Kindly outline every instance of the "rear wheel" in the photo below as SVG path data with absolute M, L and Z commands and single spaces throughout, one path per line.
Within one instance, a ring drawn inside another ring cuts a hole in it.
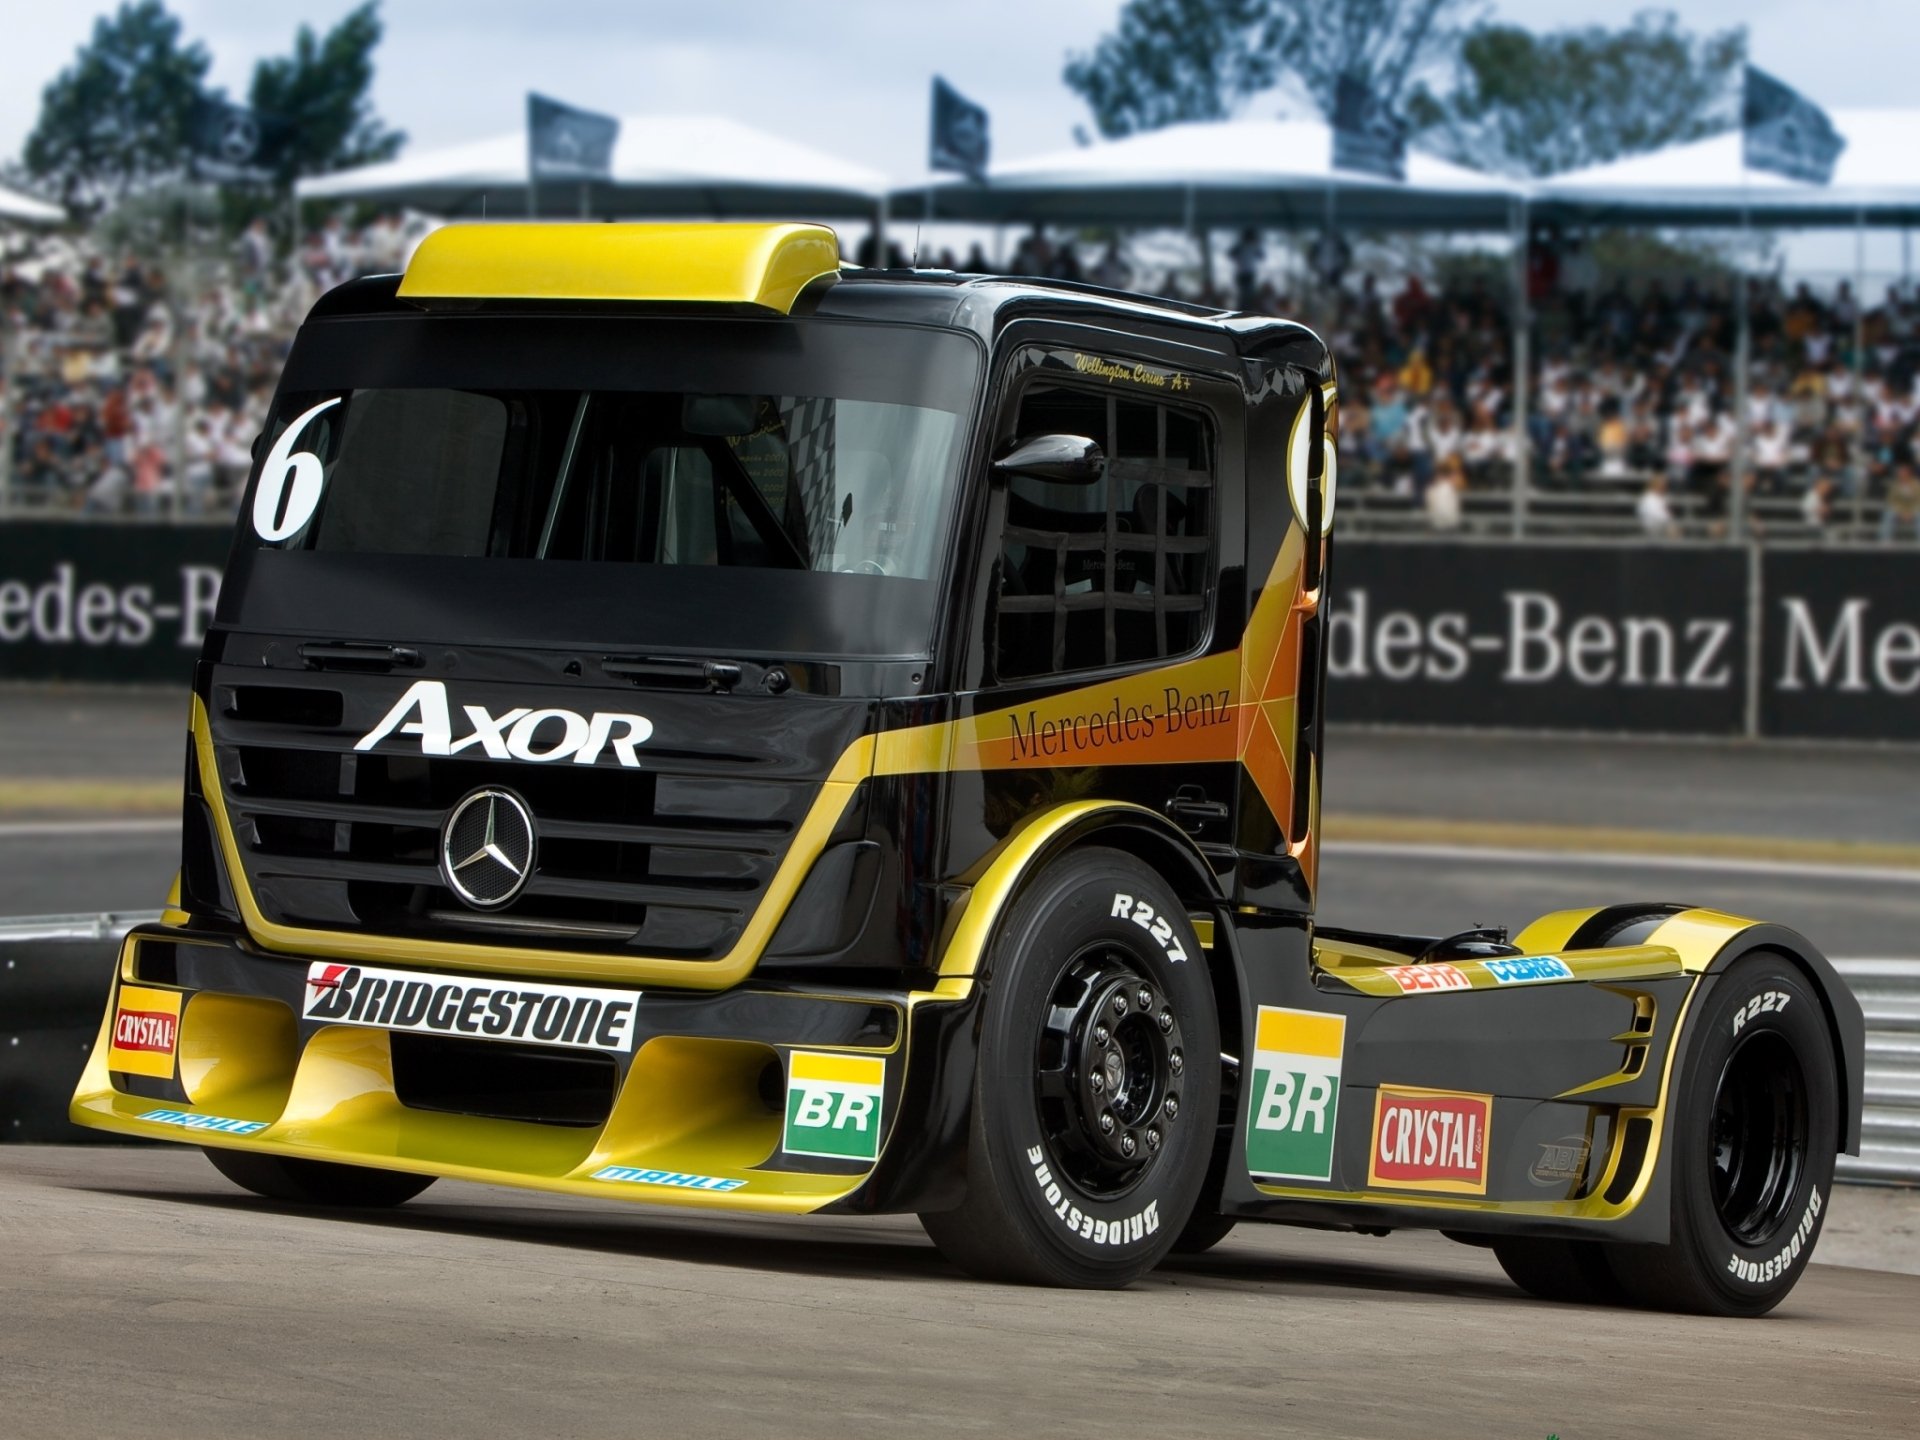
M 1010 909 L 996 941 L 975 1078 L 965 1200 L 957 1209 L 920 1216 L 928 1233 L 948 1259 L 982 1278 L 1089 1288 L 1122 1287 L 1157 1265 L 1185 1227 L 1205 1178 L 1217 1113 L 1220 1080 L 1218 1027 L 1205 960 L 1180 902 L 1158 875 L 1132 857 L 1110 849 L 1075 852 L 1046 870 Z
M 1741 960 L 1715 982 L 1693 1024 L 1694 1042 L 1672 1103 L 1671 1239 L 1665 1246 L 1612 1246 L 1607 1260 L 1631 1297 L 1649 1306 L 1731 1316 L 1763 1314 L 1782 1301 L 1807 1267 L 1822 1224 L 1838 1147 L 1839 1091 L 1835 1061 L 1821 1001 L 1796 966 L 1778 956 L 1760 955 Z
M 221 1174 L 239 1186 L 265 1198 L 297 1203 L 341 1207 L 385 1208 L 404 1203 L 431 1186 L 435 1177 L 327 1162 L 296 1159 L 232 1149 L 208 1148 L 203 1151 Z

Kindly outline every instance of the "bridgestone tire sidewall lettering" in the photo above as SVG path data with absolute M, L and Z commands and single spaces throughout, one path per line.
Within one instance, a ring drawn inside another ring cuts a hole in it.
M 1002 993 L 987 1022 L 981 1065 L 981 1124 L 1001 1176 L 1053 1246 L 1081 1263 L 1126 1262 L 1164 1254 L 1184 1225 L 1205 1174 L 1213 1140 L 1211 1117 L 1217 1112 L 1218 1065 L 1187 1064 L 1180 1085 L 1181 1109 L 1156 1160 L 1130 1191 L 1107 1199 L 1088 1194 L 1066 1173 L 1039 1123 L 1033 1096 L 1034 1045 L 1042 1008 L 1069 961 L 1092 943 L 1111 943 L 1177 1007 L 1188 1060 L 1217 1055 L 1220 1045 L 1208 971 L 1183 906 L 1159 878 L 1118 852 L 1087 851 L 1058 862 L 1065 883 L 1036 910 L 1022 904 L 1024 925 L 1002 937 L 992 983 Z M 1165 941 L 1132 917 L 1142 904 L 1168 923 Z M 1116 915 L 1116 896 L 1130 897 L 1127 916 Z
M 1675 1241 L 1683 1227 L 1691 1231 L 1698 1264 L 1733 1305 L 1757 1313 L 1772 1306 L 1790 1290 L 1811 1260 L 1830 1200 L 1838 1131 L 1838 1078 L 1821 1003 L 1809 985 L 1788 963 L 1767 957 L 1742 962 L 1717 980 L 1699 1021 L 1682 1103 L 1690 1108 L 1672 1119 L 1684 1129 L 1675 1149 Z M 1777 1230 L 1757 1246 L 1742 1245 L 1729 1236 L 1713 1205 L 1706 1134 L 1717 1081 L 1736 1043 L 1748 1043 L 1763 1033 L 1778 1034 L 1793 1046 L 1806 1085 L 1809 1129 L 1807 1161 Z M 1743 1016 L 1737 1037 L 1732 1023 L 1735 1014 Z M 1767 995 L 1776 996 L 1771 1009 L 1766 1006 Z

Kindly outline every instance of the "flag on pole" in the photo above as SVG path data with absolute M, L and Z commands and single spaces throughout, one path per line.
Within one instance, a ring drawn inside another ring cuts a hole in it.
M 564 179 L 608 181 L 612 178 L 612 155 L 621 124 L 617 118 L 571 107 L 534 93 L 528 93 L 529 174 L 531 179 Z
M 1835 164 L 1846 143 L 1824 110 L 1803 95 L 1767 73 L 1749 65 L 1745 67 L 1742 122 L 1744 163 L 1747 168 L 1777 173 L 1791 179 L 1818 185 L 1831 184 Z
M 931 135 L 929 169 L 961 172 L 976 182 L 985 180 L 990 151 L 989 116 L 984 107 L 966 99 L 938 76 L 933 79 Z
M 1406 124 L 1360 73 L 1346 72 L 1337 78 L 1332 126 L 1333 168 L 1370 174 L 1398 182 L 1405 180 Z
M 274 152 L 285 142 L 287 126 L 249 107 L 215 97 L 204 97 L 195 102 L 189 126 L 190 165 L 194 178 L 224 183 L 266 183 L 275 177 L 270 163 Z

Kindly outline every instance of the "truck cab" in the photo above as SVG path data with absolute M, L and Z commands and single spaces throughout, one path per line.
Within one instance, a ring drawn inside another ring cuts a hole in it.
M 404 274 L 353 281 L 319 302 L 289 353 L 192 691 L 180 882 L 162 923 L 132 933 L 74 1114 L 82 1124 L 197 1143 L 239 1184 L 286 1198 L 392 1204 L 443 1175 L 714 1210 L 916 1212 L 943 1251 L 976 1274 L 1112 1286 L 1246 1218 L 1356 1225 L 1444 1224 L 1551 1244 L 1608 1232 L 1666 1242 L 1663 1099 L 1687 1005 L 1713 966 L 1791 950 L 1810 990 L 1829 982 L 1812 949 L 1672 906 L 1555 920 L 1531 938 L 1315 935 L 1324 596 L 1337 474 L 1334 366 L 1322 341 L 1297 324 L 1028 279 L 842 269 L 832 234 L 812 226 L 451 226 L 427 238 Z M 1842 1079 L 1808 1074 L 1795 1111 L 1849 1124 Z M 1828 1067 L 1848 1063 L 1847 1015 L 1822 998 L 1831 1040 Z M 1759 1209 L 1794 1223 L 1799 1181 Z M 1548 1192 L 1523 1175 L 1551 1142 Z

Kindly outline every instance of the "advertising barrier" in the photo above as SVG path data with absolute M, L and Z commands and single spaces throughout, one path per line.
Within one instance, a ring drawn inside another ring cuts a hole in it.
M 1764 549 L 1703 544 L 1341 538 L 1335 543 L 1329 616 L 1329 717 L 1347 723 L 1646 734 L 1920 741 L 1920 551 L 1855 547 Z M 216 604 L 229 539 L 226 527 L 21 521 L 0 524 L 0 678 L 183 683 Z
M 1722 547 L 1529 546 L 1341 540 L 1335 549 L 1329 622 L 1328 701 L 1331 721 L 1651 733 L 1740 734 L 1746 724 L 1749 560 L 1746 552 Z
M 11 520 L 0 526 L 0 675 L 8 679 L 185 683 L 215 606 L 231 537 L 226 527 Z

